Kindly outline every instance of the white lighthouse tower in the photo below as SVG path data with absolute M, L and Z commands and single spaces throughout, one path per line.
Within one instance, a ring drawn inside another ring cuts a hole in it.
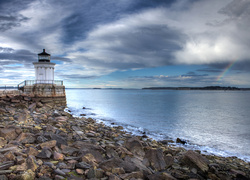
M 50 60 L 50 54 L 46 53 L 44 48 L 43 51 L 43 52 L 39 54 L 38 55 L 38 62 L 35 62 L 33 63 L 35 70 L 36 84 L 54 84 L 54 69 L 55 63 L 51 63 Z

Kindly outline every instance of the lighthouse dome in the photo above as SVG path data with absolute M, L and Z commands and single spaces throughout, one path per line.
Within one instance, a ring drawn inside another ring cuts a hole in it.
M 50 54 L 46 53 L 44 48 L 43 51 L 43 52 L 38 54 L 38 58 L 39 62 L 50 62 Z

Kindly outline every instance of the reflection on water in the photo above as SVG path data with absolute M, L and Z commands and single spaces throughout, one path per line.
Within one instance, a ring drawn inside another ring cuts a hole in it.
M 244 156 L 250 157 L 250 153 L 248 150 L 250 147 L 250 101 L 250 91 L 182 91 L 160 90 L 117 90 L 67 89 L 67 99 L 68 107 L 77 115 L 84 113 L 94 118 L 101 119 L 110 120 L 126 127 L 140 128 L 150 134 L 156 139 L 160 139 L 170 137 L 174 139 L 178 137 L 189 140 L 191 144 L 199 145 L 200 149 L 206 147 L 206 150 L 213 149 L 223 152 L 227 152 L 231 155 Z M 82 107 L 86 107 L 91 109 L 82 109 Z M 94 113 L 97 115 L 90 115 Z

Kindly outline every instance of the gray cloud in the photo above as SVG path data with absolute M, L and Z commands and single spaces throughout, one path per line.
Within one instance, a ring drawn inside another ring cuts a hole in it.
M 21 15 L 15 15 L 17 16 L 9 15 L 0 15 L 0 31 L 5 31 L 11 29 L 12 27 L 16 27 L 21 25 L 21 23 L 27 21 L 28 19 L 28 18 Z

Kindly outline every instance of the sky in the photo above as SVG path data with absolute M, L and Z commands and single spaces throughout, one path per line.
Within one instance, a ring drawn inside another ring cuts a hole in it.
M 250 0 L 69 0 L 0 0 L 0 85 L 16 85 L 22 81 L 35 79 L 35 72 L 33 63 L 38 61 L 37 54 L 42 52 L 42 48 L 51 54 L 51 62 L 56 63 L 55 72 L 55 80 L 64 80 L 64 85 L 69 88 L 133 88 L 156 87 L 184 87 L 223 86 L 250 87 Z

